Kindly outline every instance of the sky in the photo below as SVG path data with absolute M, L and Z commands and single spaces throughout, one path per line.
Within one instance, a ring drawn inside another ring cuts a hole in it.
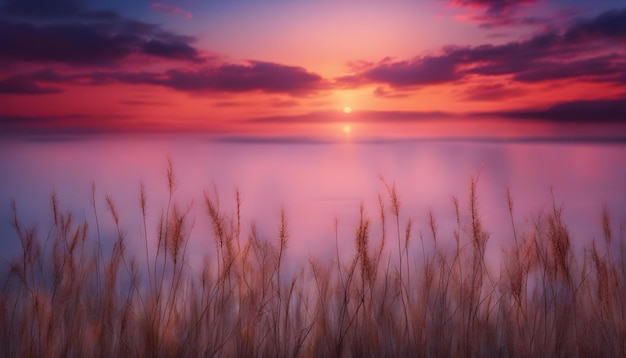
M 157 1 L 89 0 L 0 0 L 0 130 L 4 136 L 21 136 L 118 133 L 192 133 L 227 138 L 284 138 L 525 137 L 626 137 L 626 4 L 621 0 L 233 0 L 161 0 Z

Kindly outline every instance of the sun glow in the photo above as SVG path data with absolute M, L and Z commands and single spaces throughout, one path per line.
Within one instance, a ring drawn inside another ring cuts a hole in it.
M 343 110 L 344 112 L 344 113 L 348 114 L 352 112 L 352 108 L 347 106 L 346 107 L 345 106 Z
M 352 129 L 350 125 L 345 125 L 343 128 L 343 132 L 347 135 L 349 135 L 352 131 Z

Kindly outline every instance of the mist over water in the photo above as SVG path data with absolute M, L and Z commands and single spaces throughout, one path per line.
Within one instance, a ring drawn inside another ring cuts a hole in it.
M 297 260 L 311 257 L 332 258 L 336 254 L 334 219 L 339 219 L 340 251 L 350 256 L 361 202 L 365 205 L 365 212 L 375 222 L 371 232 L 378 236 L 378 195 L 388 195 L 383 181 L 396 185 L 401 203 L 400 214 L 402 227 L 411 217 L 415 224 L 414 236 L 427 232 L 427 214 L 432 211 L 437 221 L 441 240 L 452 240 L 451 234 L 456 224 L 451 197 L 457 197 L 464 212 L 467 208 L 471 178 L 478 178 L 479 209 L 490 237 L 491 259 L 497 259 L 501 245 L 512 237 L 506 199 L 506 187 L 511 189 L 517 225 L 528 229 L 541 212 L 551 210 L 553 192 L 557 205 L 563 204 L 563 214 L 573 241 L 588 240 L 602 237 L 601 213 L 606 205 L 617 234 L 620 225 L 626 223 L 626 145 L 583 143 L 500 143 L 439 141 L 371 143 L 228 143 L 189 138 L 167 139 L 145 138 L 141 140 L 110 137 L 61 142 L 33 142 L 5 141 L 0 144 L 0 247 L 3 257 L 9 258 L 19 251 L 19 240 L 9 222 L 11 200 L 16 199 L 19 218 L 28 226 L 36 225 L 40 237 L 44 237 L 52 225 L 50 194 L 56 191 L 62 208 L 71 210 L 76 220 L 88 219 L 92 235 L 96 235 L 91 197 L 92 182 L 96 184 L 96 206 L 104 240 L 114 237 L 112 222 L 105 206 L 105 194 L 110 194 L 119 210 L 129 249 L 144 250 L 138 187 L 144 182 L 148 195 L 148 237 L 155 241 L 158 218 L 168 201 L 166 173 L 168 156 L 173 161 L 176 178 L 175 202 L 186 209 L 190 204 L 195 221 L 189 245 L 190 259 L 199 258 L 213 246 L 211 229 L 203 194 L 219 195 L 221 208 L 234 213 L 236 189 L 241 192 L 243 235 L 247 236 L 253 221 L 262 237 L 273 240 L 277 236 L 281 208 L 285 209 L 289 225 L 289 257 Z

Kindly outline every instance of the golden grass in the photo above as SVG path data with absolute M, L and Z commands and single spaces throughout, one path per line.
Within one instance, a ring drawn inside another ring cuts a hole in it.
M 168 196 L 156 226 L 156 245 L 151 246 L 148 234 L 148 210 L 154 210 L 144 187 L 140 185 L 138 203 L 142 231 L 136 237 L 127 235 L 113 197 L 104 196 L 108 219 L 116 230 L 111 250 L 105 249 L 101 227 L 104 219 L 97 209 L 95 184 L 91 194 L 95 235 L 90 235 L 88 221 L 76 222 L 71 213 L 61 209 L 56 193 L 51 196 L 53 226 L 41 236 L 37 229 L 24 227 L 13 202 L 11 221 L 23 250 L 19 256 L 3 263 L 0 291 L 0 355 L 11 357 L 24 356 L 164 356 L 492 356 L 626 356 L 626 271 L 623 230 L 616 236 L 607 209 L 599 217 L 603 239 L 577 248 L 554 197 L 549 212 L 536 216 L 528 229 L 517 226 L 511 192 L 506 193 L 511 229 L 499 271 L 484 263 L 490 237 L 479 212 L 476 178 L 472 180 L 467 203 L 452 199 L 456 222 L 451 238 L 442 235 L 435 216 L 429 212 L 425 230 L 418 230 L 402 209 L 396 187 L 383 181 L 387 193 L 379 198 L 379 214 L 375 221 L 367 216 L 362 205 L 355 233 L 352 259 L 342 261 L 338 246 L 335 258 L 314 258 L 292 270 L 285 264 L 291 237 L 286 212 L 281 210 L 275 238 L 261 238 L 253 223 L 247 230 L 241 220 L 242 200 L 237 190 L 233 214 L 223 211 L 216 191 L 204 193 L 204 204 L 212 231 L 208 233 L 207 254 L 201 267 L 190 266 L 187 247 L 194 225 L 190 205 L 181 205 L 175 200 L 176 180 L 171 160 L 166 171 Z M 144 240 L 145 264 L 126 250 L 128 240 Z M 392 249 L 388 230 L 394 232 L 397 248 Z M 379 224 L 381 232 L 372 232 L 373 223 Z M 345 240 L 336 233 L 335 241 Z

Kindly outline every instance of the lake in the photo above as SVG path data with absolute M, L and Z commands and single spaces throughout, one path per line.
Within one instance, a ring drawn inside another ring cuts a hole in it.
M 95 236 L 94 213 L 91 203 L 92 182 L 96 185 L 96 205 L 104 238 L 114 237 L 112 222 L 105 206 L 105 194 L 110 194 L 120 212 L 123 230 L 127 235 L 130 249 L 143 249 L 142 232 L 139 193 L 140 182 L 144 182 L 148 195 L 148 235 L 154 240 L 158 218 L 167 203 L 167 158 L 172 160 L 176 179 L 174 201 L 184 208 L 190 207 L 195 220 L 190 243 L 192 257 L 205 245 L 213 245 L 210 223 L 204 199 L 205 191 L 212 197 L 219 196 L 221 208 L 228 213 L 235 213 L 235 190 L 241 191 L 242 234 L 247 235 L 253 221 L 261 236 L 272 240 L 277 237 L 281 209 L 284 208 L 289 224 L 289 257 L 297 259 L 334 257 L 336 253 L 334 221 L 338 218 L 339 247 L 344 256 L 351 253 L 361 202 L 372 221 L 372 237 L 376 237 L 379 229 L 378 194 L 386 200 L 388 220 L 391 215 L 385 183 L 396 186 L 400 201 L 400 223 L 403 228 L 410 216 L 414 222 L 412 240 L 429 233 L 427 215 L 432 210 L 442 239 L 450 241 L 456 224 L 452 197 L 458 197 L 462 213 L 467 213 L 471 179 L 476 177 L 479 209 L 490 237 L 491 258 L 497 260 L 500 249 L 512 236 L 505 189 L 510 188 L 514 204 L 516 225 L 528 230 L 541 212 L 552 210 L 552 189 L 555 202 L 563 207 L 563 214 L 573 239 L 579 241 L 602 237 L 602 209 L 608 208 L 615 234 L 626 221 L 626 145 L 615 143 L 581 142 L 509 142 L 434 140 L 366 142 L 320 142 L 229 140 L 210 140 L 193 137 L 160 138 L 144 136 L 136 138 L 106 136 L 62 141 L 33 141 L 3 140 L 0 144 L 0 229 L 2 254 L 6 259 L 17 252 L 19 241 L 9 223 L 11 198 L 16 200 L 19 216 L 26 225 L 36 225 L 40 236 L 45 237 L 52 224 L 50 193 L 56 191 L 62 208 L 72 211 L 75 219 L 88 219 L 91 234 Z

